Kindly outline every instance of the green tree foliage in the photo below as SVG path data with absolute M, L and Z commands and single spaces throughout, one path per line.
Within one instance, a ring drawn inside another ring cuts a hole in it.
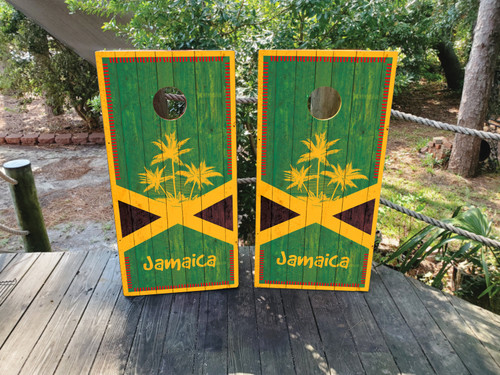
M 4 67 L 2 75 L 0 88 L 20 97 L 32 94 L 43 95 L 55 115 L 61 114 L 69 106 L 73 107 L 91 129 L 98 125 L 99 113 L 91 108 L 91 99 L 99 93 L 95 68 L 57 40 L 53 38 L 44 30 L 19 12 L 2 2 L 0 6 L 0 50 L 2 54 L 0 61 Z
M 102 27 L 128 39 L 137 49 L 232 49 L 236 51 L 237 68 L 236 72 L 237 94 L 255 96 L 257 85 L 257 50 L 262 49 L 345 49 L 398 50 L 400 54 L 396 84 L 396 92 L 425 76 L 435 77 L 434 66 L 440 66 L 435 51 L 439 43 L 451 43 L 453 54 L 456 46 L 465 53 L 461 55 L 463 64 L 467 57 L 467 51 L 477 8 L 478 0 L 417 0 L 413 1 L 359 0 L 291 0 L 273 1 L 251 0 L 154 0 L 145 2 L 132 0 L 66 0 L 70 10 L 103 16 L 109 20 Z M 238 106 L 238 140 L 239 148 L 238 171 L 239 177 L 253 176 L 255 172 L 255 152 L 250 135 L 255 135 L 256 111 L 254 106 Z M 251 185 L 239 186 L 240 216 L 240 233 L 244 239 L 253 238 L 254 197 L 256 193 Z

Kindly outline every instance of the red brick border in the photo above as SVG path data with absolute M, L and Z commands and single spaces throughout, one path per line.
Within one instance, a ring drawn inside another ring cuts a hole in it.
M 44 134 L 36 133 L 24 134 L 14 133 L 10 134 L 6 133 L 0 133 L 0 145 L 4 144 L 15 145 L 47 145 L 52 144 L 67 145 L 71 144 L 76 145 L 91 145 L 95 144 L 100 145 L 105 145 L 105 135 L 101 132 L 94 132 L 92 133 L 77 133 L 73 134 L 67 133 L 63 134 L 43 133 Z

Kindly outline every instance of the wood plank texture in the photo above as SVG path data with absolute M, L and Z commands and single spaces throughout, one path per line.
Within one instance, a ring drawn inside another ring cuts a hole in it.
M 76 369 L 81 373 L 88 373 L 91 368 L 95 357 L 98 350 L 112 311 L 121 288 L 120 281 L 120 272 L 117 255 L 113 254 L 109 259 L 100 278 L 95 287 L 91 298 L 86 307 L 85 312 L 82 316 L 66 349 L 56 369 L 55 374 L 69 374 Z
M 396 52 L 362 51 L 277 50 L 259 52 L 259 86 L 257 168 L 256 248 L 257 260 L 255 286 L 273 288 L 364 291 L 369 290 L 370 272 L 383 166 L 381 158 L 385 150 L 397 56 Z M 324 93 L 335 103 L 329 103 L 320 93 Z M 326 115 L 325 110 L 334 107 L 335 111 Z
M 402 274 L 394 271 L 386 267 L 378 267 L 376 270 L 395 303 L 422 349 L 437 374 L 450 375 L 467 374 L 468 371 L 448 340 L 427 310 L 409 283 L 408 279 Z
M 93 291 L 111 254 L 107 252 L 88 253 L 83 263 L 76 271 L 75 276 L 72 269 L 65 268 L 67 274 L 73 275 L 73 280 L 68 281 L 69 287 L 57 308 L 24 365 L 23 372 L 28 373 L 53 373 L 69 342 L 81 317 L 84 313 Z M 66 257 L 71 257 L 78 258 L 71 254 L 66 254 Z M 38 314 L 38 305 L 34 313 Z M 61 288 L 65 285 L 61 283 Z M 64 272 L 63 268 L 60 272 Z
M 223 289 L 237 287 L 237 218 L 236 137 L 234 71 L 234 51 L 110 51 L 96 54 L 112 193 L 124 294 L 129 296 Z M 165 100 L 165 94 L 184 95 L 184 100 Z
M 336 294 L 320 291 L 309 291 L 309 295 L 318 329 L 327 359 L 329 373 L 348 374 L 365 374 L 350 328 L 344 316 L 344 312 L 339 303 Z
M 43 257 L 38 262 L 34 262 L 39 258 L 40 253 L 31 253 L 27 254 L 19 254 L 2 273 L 2 278 L 5 274 L 6 280 L 15 279 L 19 280 L 16 287 L 5 300 L 0 307 L 0 315 L 2 318 L 2 323 L 0 326 L 0 345 L 4 345 L 5 341 L 36 296 L 46 280 L 63 255 L 62 253 L 51 253 Z
M 371 292 L 366 294 L 365 297 L 369 307 L 399 368 L 403 373 L 422 374 L 429 374 L 434 372 L 415 337 L 403 318 L 396 305 L 390 296 L 377 272 L 372 272 L 372 285 Z M 379 302 L 384 300 L 384 304 Z
M 409 279 L 415 290 L 425 306 L 465 365 L 470 372 L 474 374 L 495 374 L 499 372 L 499 367 L 481 342 L 477 339 L 472 331 L 467 324 L 442 292 L 436 289 L 427 286 L 413 279 Z
M 9 263 L 0 274 L 0 281 L 6 277 L 20 280 L 0 309 L 2 320 L 0 330 L 6 334 L 0 349 L 0 370 L 2 374 L 128 374 L 132 373 L 189 374 L 396 374 L 499 374 L 500 368 L 497 362 L 500 331 L 498 316 L 466 302 L 444 294 L 383 266 L 376 268 L 370 293 L 266 289 L 252 287 L 253 248 L 240 248 L 242 277 L 241 288 L 204 292 L 128 297 L 122 295 L 118 254 L 109 252 L 71 253 L 19 254 L 4 261 Z
M 22 317 L 17 323 L 16 327 L 10 334 L 10 340 L 3 345 L 0 354 L 0 374 L 7 371 L 18 372 L 32 351 L 39 338 L 43 332 L 58 306 L 61 302 L 87 255 L 84 251 L 74 254 L 64 254 L 42 287 L 30 306 L 24 313 Z M 30 335 L 26 335 L 25 332 L 30 332 Z

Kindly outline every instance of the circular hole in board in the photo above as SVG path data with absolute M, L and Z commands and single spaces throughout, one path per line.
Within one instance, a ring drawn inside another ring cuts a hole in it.
M 340 95 L 337 90 L 331 87 L 326 86 L 322 86 L 315 89 L 310 95 L 308 99 L 308 109 L 312 116 L 317 119 L 322 120 L 328 120 L 334 117 L 340 110 L 342 101 Z
M 182 92 L 178 88 L 174 87 L 164 87 L 157 91 L 153 99 L 153 106 L 155 111 L 157 115 L 166 120 L 176 120 L 183 116 L 186 110 L 187 102 L 186 98 Z

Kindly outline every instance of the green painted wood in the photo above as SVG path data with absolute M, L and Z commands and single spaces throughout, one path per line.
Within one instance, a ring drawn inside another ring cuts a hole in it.
M 252 269 L 254 248 L 248 247 L 239 247 L 239 258 L 241 267 L 240 280 L 240 286 L 236 289 L 227 290 L 228 299 L 228 373 L 243 373 L 256 374 L 260 373 L 260 362 L 258 338 L 255 303 L 255 289 L 253 285 Z
M 146 138 L 144 132 L 151 127 L 149 126 L 144 130 L 142 114 L 149 112 L 145 109 L 141 112 L 140 88 L 144 82 L 140 81 L 138 75 L 138 66 L 145 63 L 132 62 L 117 64 L 116 69 L 117 79 L 119 80 L 120 98 L 123 127 L 123 136 L 125 141 L 123 144 L 126 160 L 126 172 L 128 176 L 128 189 L 138 193 L 144 193 L 144 185 L 140 183 L 138 176 L 139 171 L 143 172 L 144 166 L 150 164 L 150 159 L 146 158 L 145 149 L 152 149 L 143 143 Z M 140 288 L 156 286 L 155 272 L 142 272 L 141 265 L 147 263 L 147 255 L 154 255 L 153 245 L 151 241 L 146 241 L 144 251 L 135 251 L 135 260 L 137 263 L 137 281 Z M 132 233 L 132 236 L 136 237 L 136 233 Z M 150 195 L 146 192 L 146 196 Z
M 75 369 L 82 373 L 88 373 L 95 358 L 107 326 L 110 317 L 121 289 L 121 283 L 120 270 L 117 256 L 113 254 L 108 261 L 95 288 L 88 291 L 92 296 L 86 307 L 86 308 L 60 361 L 54 374 L 69 374 Z
M 295 100 L 295 86 L 296 62 L 284 61 L 284 57 L 274 64 L 276 84 L 276 91 L 273 100 L 276 103 L 273 108 L 274 114 L 274 124 L 268 123 L 273 126 L 274 138 L 269 140 L 273 142 L 273 154 L 268 155 L 273 158 L 273 170 L 269 169 L 273 176 L 272 185 L 285 190 L 287 185 L 282 172 L 290 168 L 290 162 L 292 154 L 292 148 L 283 146 L 293 143 L 293 132 Z M 266 263 L 269 264 L 269 280 L 287 280 L 287 267 L 278 266 L 273 254 L 279 254 L 281 250 L 275 249 L 271 246 L 271 250 L 267 252 L 268 262 L 266 258 Z M 272 234 L 276 232 L 276 227 L 270 229 Z
M 186 112 L 180 119 L 176 121 L 177 131 L 179 141 L 189 139 L 184 147 L 186 149 L 191 149 L 191 151 L 185 155 L 184 163 L 199 166 L 201 162 L 198 134 L 200 130 L 198 123 L 198 106 L 196 80 L 195 80 L 197 63 L 193 62 L 173 62 L 174 83 L 184 94 L 186 98 Z M 194 253 L 203 253 L 203 240 L 195 240 L 187 234 L 187 229 L 183 230 L 183 244 L 178 244 L 180 253 L 183 253 L 185 257 L 189 257 Z M 193 275 L 189 272 L 186 272 L 184 282 L 180 279 L 181 284 L 201 283 L 205 282 L 204 275 Z M 180 187 L 185 185 L 186 177 L 179 176 L 175 183 Z M 201 191 L 199 186 L 193 186 L 193 195 L 200 196 Z M 191 196 L 189 186 L 183 194 Z M 183 220 L 189 220 L 188 216 L 183 216 Z M 201 210 L 201 204 L 198 205 L 200 212 Z
M 55 370 L 59 361 L 63 354 L 92 295 L 90 291 L 94 289 L 111 254 L 110 252 L 93 252 L 88 254 L 82 253 L 66 253 L 64 258 L 77 259 L 82 255 L 87 255 L 79 269 L 75 269 L 65 266 L 65 272 L 72 276 L 72 279 L 57 279 L 61 288 L 69 286 L 60 303 L 53 308 L 57 308 L 51 318 L 23 366 L 22 372 L 32 374 L 39 373 L 52 374 Z M 57 290 L 45 294 L 45 298 L 53 300 L 57 295 Z M 37 317 L 40 312 L 39 304 L 34 307 L 33 314 Z M 56 268 L 61 268 L 62 262 Z M 38 323 L 39 319 L 33 319 Z
M 380 155 L 384 150 L 383 138 L 392 69 L 392 59 L 384 60 L 385 54 L 347 51 L 261 51 L 261 99 L 263 107 L 259 117 L 263 127 L 259 147 L 261 160 L 259 181 L 271 185 L 273 189 L 264 184 L 259 188 L 258 205 L 264 199 L 274 202 L 261 207 L 261 220 L 269 220 L 272 225 L 257 232 L 257 240 L 259 261 L 264 260 L 264 267 L 258 274 L 257 286 L 317 289 L 367 290 L 369 281 L 369 260 L 372 250 L 374 213 L 346 218 L 343 223 L 340 213 L 370 202 L 370 207 L 374 207 L 380 188 L 380 176 L 373 172 L 380 169 Z M 342 103 L 338 113 L 331 119 L 319 119 L 312 116 L 308 108 L 308 97 L 316 98 L 315 91 L 331 87 L 339 93 Z M 285 212 L 278 212 L 277 203 L 295 213 L 294 218 L 287 218 Z M 307 267 L 304 259 L 312 259 L 313 267 Z M 331 266 L 325 266 L 324 259 L 334 259 Z M 297 248 L 297 241 L 303 244 L 301 249 Z M 282 220 L 273 218 L 283 214 Z M 299 267 L 299 259 L 303 260 Z
M 304 154 L 305 148 L 301 141 L 311 138 L 312 124 L 314 119 L 310 115 L 308 111 L 303 111 L 307 103 L 309 96 L 316 86 L 316 76 L 311 75 L 311 69 L 308 65 L 314 66 L 317 63 L 313 62 L 307 65 L 298 62 L 295 66 L 295 93 L 293 113 L 293 126 L 292 133 L 290 161 L 296 161 Z M 305 256 L 305 245 L 307 229 L 303 228 L 298 230 L 293 241 L 288 238 L 287 248 L 290 249 L 296 245 L 300 246 L 294 253 L 300 256 Z M 295 281 L 304 279 L 303 274 L 305 270 L 298 267 L 287 267 L 287 281 Z M 286 190 L 293 195 L 301 193 L 304 189 L 297 186 L 287 189 L 294 183 L 288 180 Z M 292 167 L 291 162 L 285 170 L 290 171 Z M 284 179 L 285 176 L 282 174 L 277 177 Z M 307 185 L 310 190 L 311 184 L 308 180 Z M 304 165 L 295 167 L 302 169 Z
M 161 133 L 159 125 L 159 120 L 153 108 L 153 98 L 158 89 L 157 74 L 157 63 L 151 61 L 143 63 L 139 62 L 135 63 L 137 72 L 136 78 L 138 85 L 136 94 L 139 105 L 139 140 L 143 145 L 144 172 L 147 167 L 153 169 L 159 165 L 152 166 L 150 161 L 154 158 L 158 151 L 152 144 L 148 144 L 143 140 L 157 139 L 161 139 Z M 143 272 L 147 275 L 143 282 L 152 287 L 169 285 L 169 281 L 164 271 L 157 271 L 155 268 L 154 272 Z M 164 258 L 165 243 L 160 244 L 154 241 L 149 241 L 148 254 L 153 259 Z M 141 191 L 149 198 L 155 199 L 155 189 L 144 191 L 144 184 Z M 140 265 L 147 261 L 144 256 L 136 258 Z M 150 231 L 152 238 L 154 234 Z M 152 209 L 148 207 L 148 212 Z M 135 175 L 136 181 L 138 176 Z
M 344 124 L 350 124 L 354 85 L 353 78 L 355 75 L 356 62 L 344 62 L 340 64 L 335 64 L 332 68 L 331 82 L 329 86 L 335 89 L 339 93 L 341 100 L 341 109 L 335 117 L 330 120 L 327 133 L 328 139 L 339 140 L 331 147 L 336 150 L 335 159 L 332 163 L 335 167 L 341 166 L 343 169 L 349 162 L 348 157 L 349 143 L 351 132 L 351 127 Z M 340 257 L 351 254 L 345 249 L 349 247 L 350 243 L 338 235 L 332 236 L 332 232 L 322 227 L 320 236 L 322 243 L 330 244 L 330 252 Z M 338 268 L 328 268 L 320 276 L 318 281 L 324 283 L 338 283 L 345 279 L 345 269 L 340 272 Z M 329 197 L 337 197 L 342 200 L 349 192 L 348 188 L 342 192 L 342 187 L 335 183 L 330 184 L 330 180 L 325 178 L 324 183 L 325 194 Z M 337 281 L 337 273 L 339 273 L 338 277 Z
M 9 336 L 10 340 L 3 345 L 0 351 L 0 373 L 16 373 L 20 370 L 44 331 L 56 309 L 65 295 L 71 282 L 88 254 L 81 252 L 74 256 L 62 256 L 59 262 L 45 282 L 37 295 L 33 300 L 30 306 L 24 313 Z M 31 332 L 27 336 L 26 332 Z
M 63 253 L 52 253 L 45 256 L 36 261 L 40 254 L 34 252 L 33 255 L 23 255 L 19 254 L 13 262 L 2 272 L 2 276 L 9 280 L 17 279 L 18 282 L 7 298 L 3 302 L 0 306 L 0 316 L 2 316 L 2 323 L 0 326 L 0 345 L 4 345 L 7 339 L 35 297 L 54 268 L 62 257 Z
M 157 85 L 156 90 L 171 87 L 175 87 L 174 80 L 173 64 L 164 61 L 156 62 Z M 165 142 L 167 139 L 166 137 L 177 131 L 177 121 L 169 121 L 158 116 L 156 116 L 156 120 L 154 122 L 158 127 L 157 137 Z M 161 253 L 165 260 L 175 258 L 173 249 L 175 248 L 174 238 L 170 238 L 170 231 L 167 230 L 166 239 L 163 243 L 163 245 L 155 245 L 155 248 L 162 249 Z M 174 279 L 173 271 L 171 269 L 162 271 L 164 285 L 179 285 L 184 283 L 185 279 L 180 280 Z M 162 186 L 165 191 L 172 191 L 171 181 L 163 181 Z M 165 160 L 157 164 L 160 169 L 163 168 L 168 169 L 172 166 Z M 169 216 L 167 207 L 165 205 L 165 216 L 167 219 L 167 223 L 173 219 Z M 158 151 L 157 146 L 153 146 Z M 176 245 L 184 243 L 183 241 Z
M 367 374 L 395 374 L 401 372 L 396 363 L 384 339 L 383 335 L 374 318 L 362 294 L 358 292 L 352 293 L 338 293 L 338 298 L 341 308 L 344 312 L 344 316 L 347 322 L 357 349 L 362 364 L 364 369 Z
M 165 312 L 170 311 L 170 307 L 173 299 L 173 295 L 158 295 L 160 296 L 150 297 L 145 300 L 144 306 L 138 323 L 136 327 L 137 331 L 141 333 L 140 336 L 136 334 L 130 351 L 125 371 L 126 374 L 150 374 L 157 373 L 162 359 L 162 358 L 156 354 L 162 351 L 168 323 L 169 319 L 165 317 Z
M 103 67 L 108 71 L 108 75 L 104 77 L 109 77 L 109 99 L 107 102 L 110 119 L 110 130 L 114 130 L 116 135 L 116 142 L 117 146 L 115 150 L 117 157 L 117 163 L 119 168 L 116 181 L 117 185 L 126 188 L 129 186 L 129 178 L 126 167 L 126 151 L 124 147 L 125 138 L 123 117 L 122 116 L 122 105 L 120 97 L 120 89 L 121 85 L 119 80 L 117 68 L 118 64 L 111 62 L 111 58 L 103 58 Z
M 308 292 L 316 323 L 320 334 L 326 356 L 329 371 L 341 374 L 365 374 L 361 361 L 348 324 L 344 316 L 344 312 L 339 303 L 335 294 L 322 291 L 310 291 Z
M 222 106 L 222 62 L 213 62 L 209 63 L 195 62 L 196 90 L 196 99 L 197 119 L 196 138 L 197 146 L 199 150 L 199 160 L 198 165 L 205 161 L 207 167 L 211 167 L 220 175 L 209 179 L 211 184 L 202 184 L 200 191 L 201 198 L 200 205 L 200 212 L 203 205 L 203 196 L 214 188 L 223 184 L 225 180 L 222 174 L 224 170 L 223 153 L 213 152 L 221 149 L 221 141 L 224 140 L 223 129 L 221 125 L 225 123 L 224 113 Z M 228 266 L 228 259 L 219 254 L 218 259 L 225 261 L 220 268 L 210 269 L 207 267 L 198 270 L 203 273 L 203 282 L 220 279 L 227 280 L 229 271 Z M 209 236 L 203 235 L 202 243 L 198 246 L 201 252 L 208 256 L 212 244 Z M 202 223 L 202 228 L 207 224 Z
M 193 366 L 196 353 L 196 339 L 197 335 L 200 301 L 202 294 L 198 292 L 185 294 L 175 294 L 169 316 L 167 332 L 163 346 L 163 352 L 159 353 L 161 357 L 161 363 L 159 373 L 192 373 Z
M 50 252 L 51 248 L 46 229 L 40 205 L 38 199 L 37 192 L 33 175 L 31 168 L 31 164 L 28 160 L 22 159 L 7 162 L 3 165 L 6 175 L 18 182 L 15 185 L 9 184 L 11 194 L 15 208 L 18 223 L 21 230 L 27 230 L 30 234 L 21 236 L 23 241 L 25 252 Z
M 469 371 L 474 374 L 497 374 L 500 369 L 494 360 L 481 342 L 475 336 L 473 332 L 454 307 L 447 299 L 441 291 L 427 286 L 417 280 L 409 279 L 417 294 L 426 308 L 451 344 L 453 348 Z
M 407 325 L 398 309 L 397 305 L 391 298 L 380 277 L 374 269 L 372 276 L 370 293 L 365 294 L 365 299 L 372 313 L 399 368 L 403 373 L 422 374 L 429 374 L 434 373 L 434 371 L 411 330 Z M 381 304 L 380 301 L 386 301 Z

